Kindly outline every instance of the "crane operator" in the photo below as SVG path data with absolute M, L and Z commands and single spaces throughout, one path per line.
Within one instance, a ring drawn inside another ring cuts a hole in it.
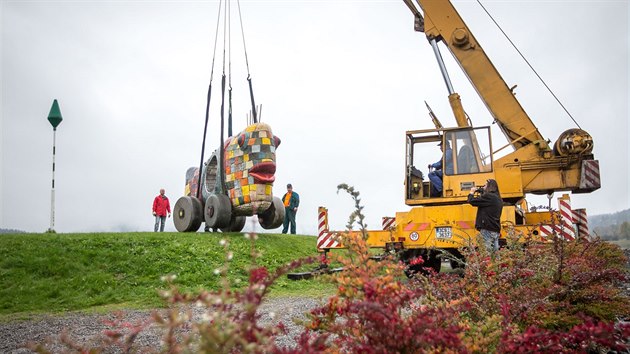
M 443 152 L 444 160 L 444 169 L 443 166 L 443 160 L 441 159 L 436 162 L 432 164 L 428 165 L 429 171 L 428 177 L 431 183 L 430 197 L 437 197 L 441 196 L 443 187 L 442 179 L 443 175 L 443 172 L 450 175 L 453 174 L 453 161 L 452 150 L 449 142 L 447 140 L 444 148 L 442 141 L 438 145 Z

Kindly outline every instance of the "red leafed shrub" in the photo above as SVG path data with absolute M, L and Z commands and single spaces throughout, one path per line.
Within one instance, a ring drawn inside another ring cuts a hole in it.
M 419 273 L 409 280 L 405 275 L 405 266 L 392 253 L 380 262 L 371 259 L 357 191 L 346 185 L 339 185 L 354 198 L 356 209 L 347 225 L 350 230 L 357 219 L 362 232 L 347 232 L 342 241 L 348 251 L 330 258 L 342 264 L 346 270 L 324 277 L 337 285 L 337 292 L 322 305 L 311 310 L 293 348 L 279 348 L 273 339 L 286 332 L 283 324 L 261 325 L 258 309 L 273 283 L 289 271 L 307 263 L 315 262 L 316 258 L 297 261 L 273 271 L 256 266 L 255 237 L 251 237 L 253 262 L 247 287 L 241 290 L 231 289 L 226 279 L 223 289 L 183 295 L 173 286 L 162 294 L 166 300 L 187 309 L 196 304 L 207 310 L 200 320 L 193 319 L 189 310 L 173 310 L 166 317 L 155 315 L 153 320 L 165 330 L 163 347 L 150 348 L 156 352 L 259 353 L 556 353 L 630 351 L 630 324 L 618 320 L 630 316 L 630 300 L 620 289 L 620 283 L 627 281 L 626 268 L 627 260 L 618 247 L 599 241 L 569 242 L 558 240 L 551 244 L 522 242 L 526 237 L 512 233 L 508 245 L 491 256 L 468 246 L 459 250 L 465 258 L 463 273 Z M 63 339 L 68 347 L 77 352 L 98 352 L 114 343 L 125 352 L 137 350 L 133 342 L 144 326 L 119 326 L 108 332 L 106 344 L 95 348 L 83 348 Z M 227 254 L 225 266 L 215 272 L 222 275 L 226 274 L 231 256 L 227 243 L 223 243 Z M 411 261 L 421 265 L 425 261 L 418 257 Z M 45 353 L 45 347 L 32 347 Z
M 249 279 L 250 284 L 254 284 L 262 282 L 269 276 L 268 270 L 264 267 L 260 267 L 258 268 L 254 268 L 250 270 L 250 274 Z
M 325 352 L 372 353 L 408 352 L 415 353 L 427 351 L 452 352 L 467 352 L 460 336 L 465 329 L 459 324 L 458 311 L 466 311 L 469 306 L 465 303 L 454 303 L 449 306 L 435 304 L 430 306 L 424 303 L 427 296 L 424 287 L 409 283 L 404 275 L 404 266 L 391 259 L 378 262 L 371 260 L 365 242 L 359 234 L 352 234 L 344 238 L 344 244 L 350 248 L 351 257 L 343 256 L 335 259 L 351 271 L 333 275 L 330 279 L 338 285 L 338 293 L 328 299 L 326 304 L 311 311 L 311 318 L 307 328 L 314 338 L 322 337 L 330 339 Z
M 587 319 L 580 324 L 573 327 L 567 331 L 551 331 L 531 326 L 521 333 L 508 336 L 506 335 L 501 342 L 499 351 L 505 353 L 558 353 L 597 352 L 602 347 L 617 351 L 628 351 L 628 345 L 627 341 L 630 336 L 630 326 L 626 325 L 615 325 L 612 323 L 595 322 Z

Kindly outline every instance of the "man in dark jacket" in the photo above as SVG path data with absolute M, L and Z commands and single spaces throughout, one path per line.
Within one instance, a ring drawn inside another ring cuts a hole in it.
M 288 230 L 290 224 L 290 230 L 291 234 L 296 234 L 296 223 L 295 219 L 297 211 L 299 204 L 299 195 L 295 192 L 293 192 L 292 185 L 288 183 L 287 188 L 287 193 L 285 193 L 282 199 L 285 207 L 285 216 L 283 224 L 283 228 L 282 233 L 286 234 Z
M 479 188 L 473 186 L 468 197 L 468 203 L 478 208 L 475 224 L 475 228 L 479 230 L 484 242 L 486 249 L 490 252 L 495 252 L 500 248 L 498 243 L 501 227 L 500 218 L 501 216 L 503 203 L 500 194 L 497 182 L 493 179 L 488 179 L 485 185 Z
M 155 217 L 155 221 L 154 232 L 157 232 L 159 226 L 160 232 L 163 232 L 167 215 L 167 213 L 170 218 L 171 214 L 170 204 L 168 199 L 165 195 L 165 190 L 160 188 L 160 194 L 155 197 L 152 210 Z

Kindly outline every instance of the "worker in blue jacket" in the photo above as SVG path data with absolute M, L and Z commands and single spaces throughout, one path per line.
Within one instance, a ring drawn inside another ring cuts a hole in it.
M 290 230 L 291 234 L 296 234 L 296 215 L 299 205 L 299 197 L 298 193 L 294 192 L 291 184 L 287 184 L 287 191 L 282 198 L 285 208 L 285 213 L 282 233 L 286 234 L 288 230 L 290 224 Z
M 440 160 L 432 164 L 428 165 L 430 171 L 428 175 L 431 185 L 430 197 L 439 197 L 442 195 L 443 185 L 443 173 L 449 175 L 453 175 L 453 153 L 449 142 L 447 140 L 444 148 L 442 141 L 438 145 L 443 152 L 444 160 L 440 159 Z

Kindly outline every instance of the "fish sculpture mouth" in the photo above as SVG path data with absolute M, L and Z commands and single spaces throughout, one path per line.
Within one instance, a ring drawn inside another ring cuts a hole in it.
M 275 180 L 275 175 L 276 167 L 275 163 L 271 162 L 264 162 L 257 164 L 251 168 L 248 175 L 254 178 L 254 182 L 258 184 L 262 184 L 273 183 Z

